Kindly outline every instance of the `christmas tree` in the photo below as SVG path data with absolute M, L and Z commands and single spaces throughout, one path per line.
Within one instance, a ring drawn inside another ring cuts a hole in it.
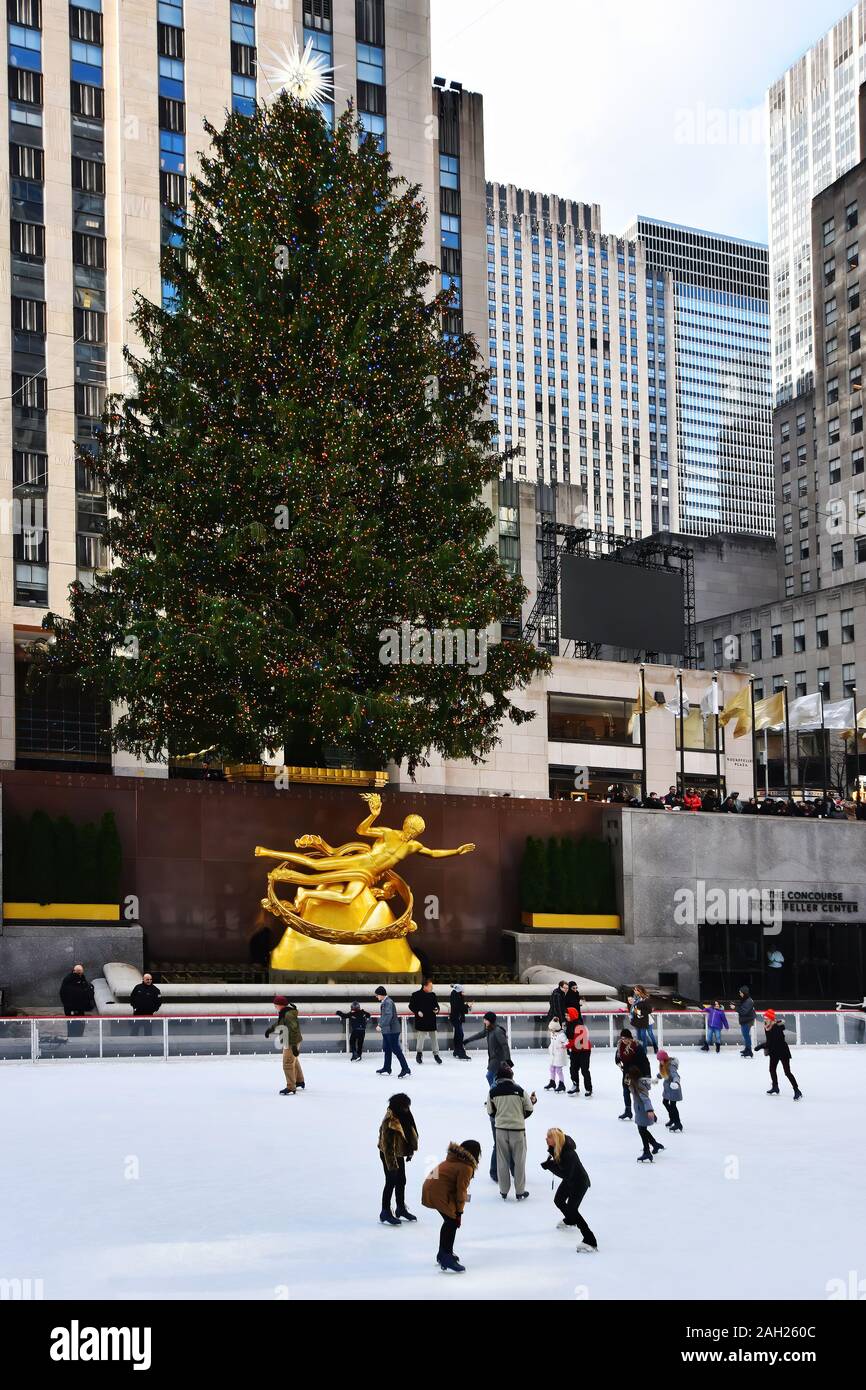
M 364 767 L 406 758 L 413 769 L 432 748 L 445 756 L 479 759 L 494 747 L 501 720 L 530 718 L 510 700 L 547 661 L 522 640 L 491 644 L 481 665 L 383 660 L 383 631 L 413 627 L 479 632 L 519 611 L 525 590 L 503 568 L 489 538 L 492 516 L 480 497 L 499 466 L 485 409 L 486 381 L 472 337 L 444 335 L 441 319 L 449 297 L 429 293 L 433 268 L 420 259 L 426 211 L 418 190 L 393 175 L 387 154 L 365 137 L 350 110 L 330 132 L 318 108 L 286 94 L 209 132 L 212 144 L 162 262 L 174 294 L 167 308 L 139 298 L 132 319 L 143 346 L 127 356 L 132 389 L 109 404 L 95 467 L 107 490 L 112 568 L 90 589 L 71 585 L 71 618 L 48 615 L 44 625 L 55 633 L 42 667 L 72 674 L 118 707 L 114 745 L 153 760 L 213 747 L 228 760 L 258 761 L 262 750 L 286 749 L 286 762 L 319 762 L 326 747 L 348 750 Z

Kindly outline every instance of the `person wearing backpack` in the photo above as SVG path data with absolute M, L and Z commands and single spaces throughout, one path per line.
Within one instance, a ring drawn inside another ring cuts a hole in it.
M 305 1080 L 300 1061 L 300 1046 L 303 1041 L 296 1006 L 282 996 L 275 996 L 273 1003 L 279 1010 L 277 1020 L 265 1030 L 265 1038 L 275 1033 L 282 1049 L 282 1063 L 286 1086 L 280 1091 L 280 1095 L 295 1095 L 297 1090 L 305 1090 Z

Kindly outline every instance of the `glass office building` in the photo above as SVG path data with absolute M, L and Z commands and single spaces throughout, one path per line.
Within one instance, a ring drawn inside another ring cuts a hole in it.
M 707 535 L 722 531 L 774 534 L 774 492 L 772 454 L 772 400 L 767 248 L 761 245 L 639 216 L 625 234 L 644 248 L 647 285 L 668 275 L 672 283 L 673 303 L 672 354 L 675 366 L 675 415 L 679 528 L 684 534 Z

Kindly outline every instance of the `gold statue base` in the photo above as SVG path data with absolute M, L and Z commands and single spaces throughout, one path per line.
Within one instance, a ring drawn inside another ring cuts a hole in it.
M 395 920 L 387 901 L 377 899 L 370 888 L 365 887 L 349 902 L 320 901 L 303 887 L 297 890 L 293 908 L 298 917 L 319 927 L 339 930 L 347 939 L 347 945 L 325 942 L 288 928 L 270 957 L 271 969 L 277 971 L 324 973 L 416 974 L 422 967 L 404 937 L 350 945 L 352 930 L 368 932 L 387 929 Z

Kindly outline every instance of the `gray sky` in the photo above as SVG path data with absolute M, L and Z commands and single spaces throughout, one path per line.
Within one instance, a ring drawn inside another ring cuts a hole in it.
M 601 204 L 604 229 L 620 232 L 636 212 L 761 241 L 767 240 L 766 155 L 762 132 L 766 87 L 851 7 L 840 0 L 600 0 L 431 0 L 433 72 L 484 94 L 487 178 Z

